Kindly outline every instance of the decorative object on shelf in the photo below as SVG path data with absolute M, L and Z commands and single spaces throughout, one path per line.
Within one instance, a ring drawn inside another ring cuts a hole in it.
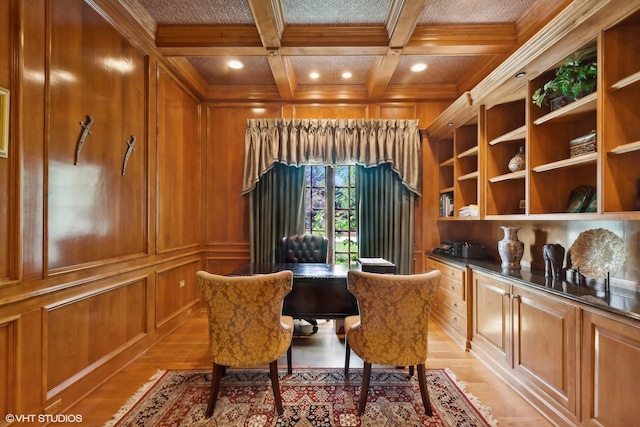
M 132 134 L 130 141 L 126 141 L 124 142 L 128 145 L 123 162 L 122 171 L 122 175 L 125 175 L 125 172 L 128 161 L 131 154 L 131 152 L 135 150 L 134 145 L 135 147 L 136 137 Z
M 79 157 L 87 136 L 92 134 L 91 129 L 94 120 L 92 116 L 88 114 L 86 125 L 84 122 L 80 122 L 80 125 L 83 129 L 80 136 L 77 146 L 75 159 L 74 164 L 77 165 L 78 163 Z
M 601 228 L 596 229 L 592 229 L 582 232 L 573 243 L 570 249 L 570 254 L 572 267 L 577 268 L 579 273 L 590 279 L 606 279 L 611 275 L 617 273 L 624 263 L 626 259 L 626 252 L 623 240 L 611 231 Z
M 597 80 L 597 64 L 592 48 L 578 53 L 566 59 L 562 65 L 556 69 L 554 78 L 543 85 L 543 87 L 536 89 L 532 97 L 532 102 L 539 107 L 542 107 L 543 103 L 552 103 L 554 98 L 566 97 L 568 102 L 572 102 L 595 91 Z M 561 106 L 567 105 L 560 102 L 555 102 Z
M 570 151 L 570 157 L 574 157 L 594 152 L 596 152 L 596 131 L 594 130 L 588 134 L 571 140 L 569 145 Z
M 500 226 L 504 232 L 504 238 L 498 242 L 498 251 L 502 261 L 501 266 L 504 269 L 520 269 L 520 262 L 523 256 L 524 250 L 524 243 L 518 239 L 518 232 L 520 228 L 519 226 Z
M 579 213 L 586 212 L 587 207 L 591 205 L 592 198 L 594 197 L 595 192 L 595 188 L 587 185 L 583 185 L 576 188 L 571 192 L 567 206 L 566 211 L 568 213 Z M 595 207 L 595 199 L 593 203 Z
M 509 160 L 508 167 L 511 172 L 521 171 L 525 169 L 525 159 L 524 146 L 521 146 L 518 153 L 514 157 Z
M 9 133 L 10 109 L 10 91 L 0 86 L 0 157 L 8 158 Z
M 563 272 L 562 267 L 564 262 L 565 252 L 565 248 L 559 244 L 545 244 L 542 248 L 544 262 L 545 264 L 545 278 L 555 280 L 561 280 L 563 277 Z

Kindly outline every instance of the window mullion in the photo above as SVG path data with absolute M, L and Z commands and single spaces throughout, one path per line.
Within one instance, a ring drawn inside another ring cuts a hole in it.
M 328 263 L 335 263 L 335 182 L 334 171 L 333 167 L 325 166 L 326 186 L 327 184 L 326 193 L 326 204 L 325 208 L 328 243 Z

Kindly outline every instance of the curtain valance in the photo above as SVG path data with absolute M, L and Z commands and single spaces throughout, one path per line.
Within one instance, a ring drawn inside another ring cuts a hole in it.
M 248 119 L 245 137 L 245 155 L 243 185 L 243 195 L 251 192 L 262 176 L 278 162 L 291 166 L 299 166 L 313 164 L 336 165 L 350 163 L 354 163 L 367 167 L 372 167 L 384 163 L 389 163 L 404 185 L 415 194 L 419 195 L 420 134 L 417 120 L 385 119 Z

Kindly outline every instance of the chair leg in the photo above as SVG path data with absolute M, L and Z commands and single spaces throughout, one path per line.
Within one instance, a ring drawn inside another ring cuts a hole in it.
M 291 343 L 287 351 L 287 372 L 290 376 L 292 373 L 292 349 L 293 343 Z
M 426 383 L 426 378 L 425 365 L 426 364 L 422 363 L 417 365 L 418 376 L 419 386 L 424 407 L 425 407 L 425 414 L 431 417 L 433 415 Z
M 270 362 L 270 375 L 273 391 L 276 408 L 279 415 L 282 415 L 283 411 L 283 407 L 279 385 L 279 378 L 278 373 L 277 360 Z
M 348 375 L 350 360 L 350 352 L 351 354 L 349 343 L 345 336 L 345 346 L 346 350 L 345 357 L 345 367 L 344 372 L 346 377 Z
M 365 410 L 368 392 L 372 367 L 371 363 L 365 362 L 364 363 L 363 378 L 362 382 L 361 393 L 359 401 L 359 414 L 362 415 L 365 413 Z
M 409 367 L 409 375 L 412 376 L 414 375 L 414 366 L 412 365 L 410 366 Z
M 212 382 L 210 392 L 210 396 L 208 406 L 206 412 L 206 418 L 210 418 L 213 414 L 217 399 L 220 387 L 221 379 L 224 374 L 225 367 L 214 363 L 212 370 Z

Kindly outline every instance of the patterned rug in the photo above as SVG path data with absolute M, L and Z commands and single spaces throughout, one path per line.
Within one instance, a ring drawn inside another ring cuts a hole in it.
M 428 388 L 434 416 L 425 416 L 416 375 L 410 378 L 406 369 L 379 369 L 373 368 L 366 410 L 363 416 L 356 415 L 362 377 L 362 369 L 352 369 L 346 379 L 342 369 L 316 369 L 294 370 L 293 375 L 280 376 L 280 386 L 285 413 L 277 418 L 268 370 L 229 370 L 223 379 L 214 413 L 210 419 L 204 418 L 211 382 L 211 372 L 202 370 L 178 370 L 160 371 L 128 401 L 105 427 L 144 426 L 164 427 L 193 426 L 248 426 L 252 427 L 273 426 L 327 426 L 346 427 L 375 426 L 470 426 L 493 426 L 497 424 L 486 407 L 482 406 L 474 397 L 463 392 L 465 385 L 456 381 L 454 374 L 449 369 L 427 369 Z

